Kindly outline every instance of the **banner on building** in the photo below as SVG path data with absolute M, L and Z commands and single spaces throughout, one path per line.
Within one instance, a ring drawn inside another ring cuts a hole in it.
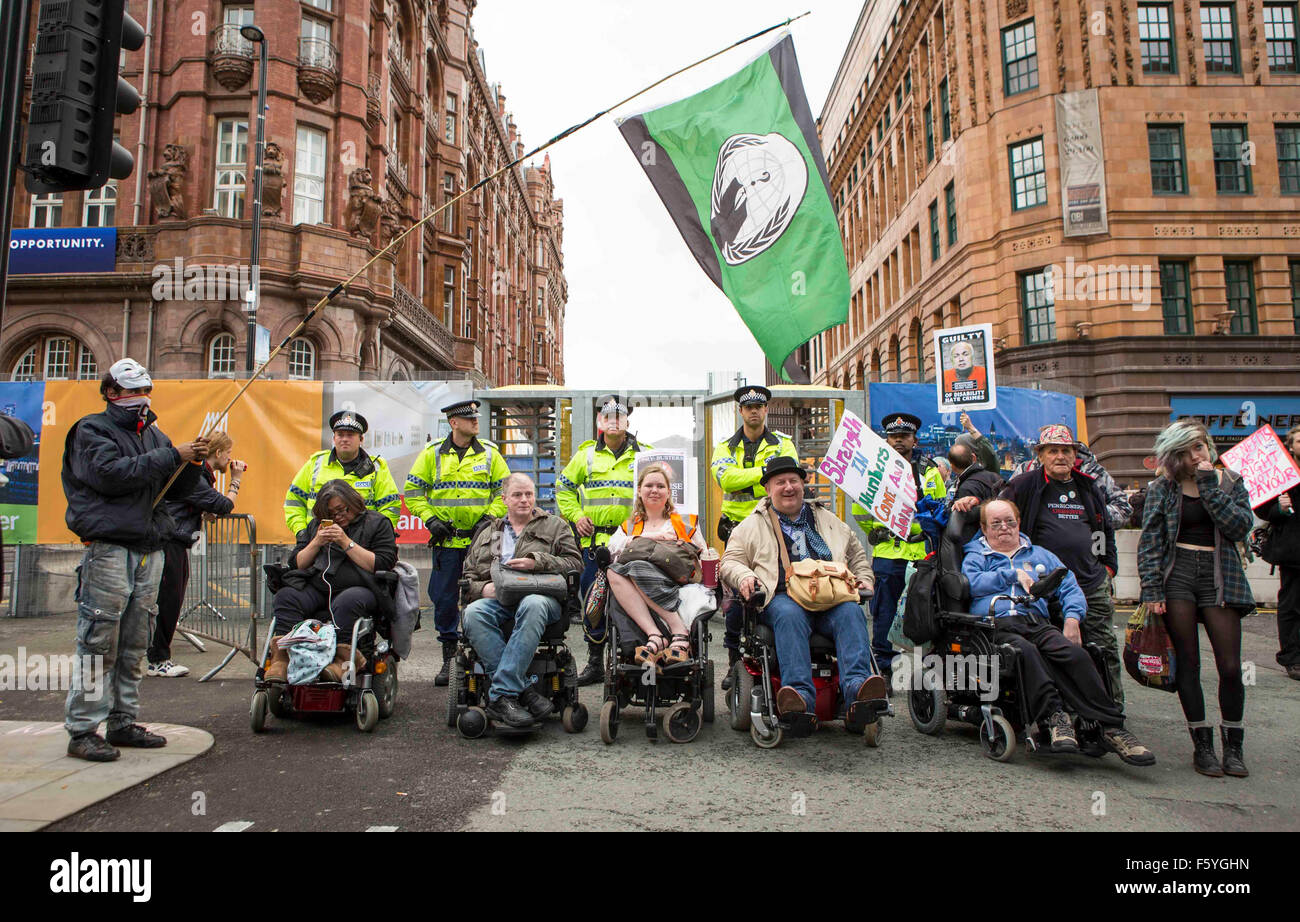
M 934 347 L 938 412 L 965 411 L 996 408 L 997 403 L 992 341 L 992 326 L 988 323 L 934 331 Z
M 34 228 L 13 230 L 9 244 L 10 270 L 11 275 L 110 272 L 115 271 L 116 255 L 116 227 L 110 228 Z
M 35 447 L 33 455 L 0 461 L 0 527 L 3 531 L 3 543 L 7 545 L 36 543 L 38 536 L 38 503 L 39 459 L 42 431 L 44 384 L 40 382 L 26 383 L 0 383 L 0 414 L 20 419 L 31 428 L 35 436 Z
M 910 464 L 856 415 L 845 410 L 826 454 L 817 470 L 829 479 L 855 502 L 866 508 L 875 520 L 883 524 L 896 536 L 904 539 L 908 537 L 918 498 Z
M 620 130 L 704 273 L 727 295 L 772 366 L 787 380 L 811 383 L 794 358 L 797 349 L 825 329 L 846 321 L 851 287 L 815 120 L 805 95 L 792 38 L 786 33 L 738 72 L 693 96 L 619 121 Z
M 659 463 L 667 467 L 672 474 L 671 482 L 672 502 L 679 515 L 698 514 L 697 487 L 695 480 L 696 466 L 693 458 L 689 457 L 686 452 L 678 450 L 653 450 L 636 453 L 634 461 L 634 484 L 640 482 L 641 472 L 647 465 Z
M 1261 425 L 1269 425 L 1277 432 L 1286 433 L 1292 426 L 1300 425 L 1300 396 L 1266 395 L 1246 397 L 1224 394 L 1205 394 L 1193 396 L 1174 395 L 1170 399 L 1170 421 L 1186 418 L 1194 419 L 1206 426 L 1220 455 L 1249 436 Z
M 1056 99 L 1056 122 L 1061 183 L 1064 236 L 1069 237 L 1108 233 L 1107 206 L 1103 147 L 1097 88 L 1057 94 Z
M 1272 427 L 1266 424 L 1262 426 L 1253 434 L 1221 455 L 1224 466 L 1242 476 L 1249 494 L 1251 506 L 1256 508 L 1300 483 L 1300 469 Z

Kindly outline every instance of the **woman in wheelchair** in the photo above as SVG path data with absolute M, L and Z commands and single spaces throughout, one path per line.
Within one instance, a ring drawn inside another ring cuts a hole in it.
M 1155 756 L 1124 728 L 1123 712 L 1112 699 L 1093 660 L 1081 644 L 1080 623 L 1087 609 L 1086 598 L 1075 577 L 1050 550 L 1032 545 L 1028 537 L 1020 532 L 1020 512 L 1010 500 L 989 500 L 980 507 L 981 532 L 965 545 L 962 571 L 970 585 L 971 613 L 977 615 L 993 614 L 996 620 L 995 642 L 1013 646 L 1020 653 L 1023 696 L 1034 719 L 1049 732 L 1052 752 L 1076 752 L 1080 750 L 1069 711 L 1102 726 L 1101 743 L 1128 764 L 1152 765 Z M 1057 596 L 1065 613 L 1064 633 L 1048 621 L 1048 594 Z M 1045 593 L 1033 584 L 1060 569 L 1064 578 L 1053 592 Z
M 621 560 L 637 538 L 665 542 L 698 558 L 707 548 L 694 516 L 682 517 L 676 513 L 671 498 L 671 473 L 664 464 L 650 464 L 643 468 L 638 479 L 633 515 L 611 537 L 608 547 L 614 563 L 606 570 L 612 597 L 608 601 L 608 614 L 615 619 L 619 630 L 630 636 L 645 635 L 646 643 L 637 647 L 634 656 L 636 663 L 654 663 L 658 669 L 690 660 L 689 637 L 685 623 L 678 613 L 680 585 L 648 559 Z
M 298 543 L 288 562 L 293 569 L 283 576 L 284 586 L 274 594 L 273 660 L 265 673 L 266 681 L 286 682 L 289 654 L 274 642 L 301 621 L 321 616 L 333 619 L 339 642 L 335 663 L 346 663 L 352 652 L 349 645 L 340 642 L 351 635 L 356 620 L 375 615 L 382 592 L 373 575 L 377 571 L 391 570 L 397 561 L 396 536 L 391 522 L 382 514 L 367 509 L 363 497 L 343 479 L 328 481 L 319 491 L 313 510 L 313 519 L 299 535 Z

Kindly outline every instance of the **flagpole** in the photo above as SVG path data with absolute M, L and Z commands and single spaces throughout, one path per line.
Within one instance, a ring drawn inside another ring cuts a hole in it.
M 252 384 L 290 341 L 332 300 L 345 292 L 348 286 L 369 269 L 375 262 L 400 246 L 407 236 L 468 195 L 474 192 L 528 160 L 608 114 L 681 74 L 722 55 L 731 50 L 810 15 L 810 10 L 740 39 L 655 81 L 632 94 L 568 128 L 492 173 L 427 214 L 396 237 L 355 272 L 345 281 L 338 284 L 317 302 L 297 326 L 287 334 L 270 354 L 264 363 L 260 364 L 222 411 L 215 417 L 218 422 L 225 417 Z M 184 461 L 173 473 L 152 502 L 155 508 L 185 468 Z

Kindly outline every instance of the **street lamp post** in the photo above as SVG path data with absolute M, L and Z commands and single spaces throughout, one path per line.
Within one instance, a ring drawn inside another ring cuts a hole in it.
M 249 24 L 241 27 L 240 34 L 249 41 L 259 45 L 259 74 L 256 151 L 253 200 L 252 237 L 250 253 L 251 273 L 251 286 L 246 295 L 247 335 L 246 370 L 251 376 L 255 369 L 255 357 L 258 309 L 260 300 L 260 243 L 262 214 L 263 170 L 265 146 L 265 125 L 267 85 L 268 48 L 264 32 L 256 26 Z

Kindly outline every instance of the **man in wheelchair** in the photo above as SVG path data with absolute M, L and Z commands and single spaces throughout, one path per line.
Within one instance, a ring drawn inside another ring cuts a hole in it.
M 766 463 L 760 483 L 769 495 L 733 531 L 721 563 L 721 576 L 746 602 L 758 591 L 768 599 L 759 617 L 772 628 L 783 686 L 777 692 L 776 706 L 781 716 L 815 713 L 816 701 L 809 643 L 814 632 L 834 639 L 841 689 L 846 708 L 856 702 L 886 698 L 885 680 L 873 673 L 867 621 L 858 600 L 847 601 L 821 612 L 806 611 L 787 593 L 774 517 L 791 562 L 809 559 L 843 562 L 854 575 L 862 597 L 870 597 L 874 581 L 870 560 L 852 531 L 828 509 L 805 501 L 806 470 L 796 459 L 776 455 Z
M 485 716 L 513 728 L 530 727 L 552 712 L 554 704 L 535 689 L 526 674 L 546 628 L 564 617 L 563 594 L 557 587 L 557 594 L 529 593 L 516 601 L 495 582 L 516 574 L 565 576 L 581 572 L 584 564 L 571 530 L 563 520 L 536 507 L 536 490 L 533 481 L 525 474 L 516 473 L 507 478 L 503 489 L 508 514 L 484 527 L 475 538 L 465 560 L 466 600 L 473 600 L 464 611 L 463 632 L 491 679 Z M 494 579 L 493 564 L 499 566 Z
M 1092 658 L 1081 645 L 1080 624 L 1088 603 L 1075 577 L 1050 550 L 1034 546 L 1020 530 L 1019 509 L 1010 500 L 990 500 L 980 507 L 981 531 L 965 545 L 962 571 L 970 585 L 971 611 L 974 615 L 994 614 L 996 643 L 1012 645 L 1020 654 L 1024 699 L 1033 718 L 1049 732 L 1052 752 L 1078 752 L 1079 746 L 1068 710 L 1101 726 L 1101 744 L 1131 765 L 1153 765 L 1156 757 L 1125 728 L 1123 711 L 1113 701 Z M 1052 593 L 1060 602 L 1065 617 L 1063 631 L 1050 623 L 1048 599 L 1034 583 L 1061 569 L 1063 578 Z

